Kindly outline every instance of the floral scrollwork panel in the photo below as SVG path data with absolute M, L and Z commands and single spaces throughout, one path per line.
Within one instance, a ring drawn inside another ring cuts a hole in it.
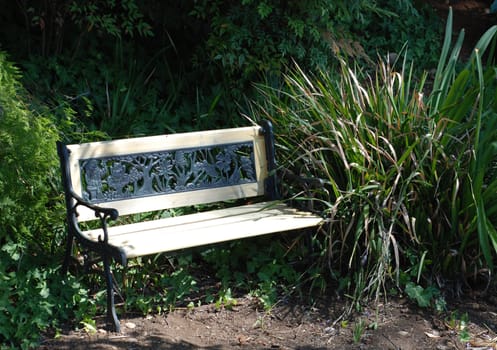
M 103 202 L 155 195 L 196 190 L 215 187 L 230 186 L 247 183 L 257 182 L 254 161 L 253 144 L 249 142 L 193 149 L 181 149 L 169 151 L 134 154 L 101 158 L 87 159 L 80 161 L 81 178 L 83 190 L 83 198 L 91 202 Z

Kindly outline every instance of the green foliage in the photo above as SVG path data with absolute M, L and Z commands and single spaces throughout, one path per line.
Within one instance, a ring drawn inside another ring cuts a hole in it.
M 404 51 L 397 61 L 380 61 L 373 76 L 342 59 L 340 75 L 322 71 L 310 75 L 297 67 L 286 76 L 284 88 L 260 87 L 265 101 L 255 108 L 256 117 L 273 119 L 278 135 L 280 165 L 302 175 L 324 179 L 327 185 L 313 194 L 315 203 L 329 219 L 328 234 L 321 239 L 329 245 L 327 254 L 332 275 L 353 289 L 357 301 L 366 295 L 382 296 L 388 282 L 405 289 L 423 306 L 434 296 L 431 290 L 418 286 L 436 276 L 443 279 L 466 278 L 469 272 L 476 276 L 479 269 L 489 267 L 492 271 L 497 249 L 495 213 L 496 193 L 495 173 L 496 147 L 495 68 L 483 66 L 480 58 L 497 30 L 494 26 L 482 37 L 474 56 L 461 71 L 456 64 L 462 38 L 449 55 L 448 40 L 443 49 L 433 88 L 425 92 L 426 74 L 415 80 L 413 65 Z M 448 29 L 447 39 L 453 34 Z
M 309 253 L 298 248 L 286 248 L 284 241 L 274 240 L 270 242 L 262 239 L 259 241 L 255 240 L 239 242 L 233 242 L 222 249 L 216 249 L 205 251 L 202 255 L 206 262 L 211 265 L 224 288 L 251 290 L 251 294 L 257 297 L 265 309 L 270 309 L 278 300 L 282 294 L 289 295 L 295 292 L 301 293 L 297 296 L 310 296 L 319 285 L 320 276 L 315 271 L 315 267 L 304 264 L 302 256 Z
M 400 53 L 403 46 L 407 44 L 410 50 L 405 53 L 409 61 L 415 61 L 417 71 L 423 69 L 428 70 L 436 65 L 441 46 L 442 30 L 439 17 L 429 5 L 417 1 L 403 0 L 398 1 L 378 0 L 373 5 L 381 9 L 382 13 L 373 12 L 368 16 L 366 12 L 360 21 L 355 22 L 352 30 L 367 53 L 373 58 L 376 51 L 382 55 L 389 53 Z
M 227 288 L 222 290 L 219 296 L 217 301 L 215 303 L 216 308 L 219 309 L 223 307 L 227 309 L 232 309 L 237 304 L 237 300 L 232 296 L 231 288 Z
M 295 262 L 300 260 L 298 249 L 288 250 L 283 249 L 282 242 L 263 243 L 255 241 L 231 242 L 214 249 L 199 249 L 199 254 L 182 254 L 171 259 L 161 255 L 133 260 L 122 275 L 124 279 L 119 283 L 124 285 L 123 293 L 126 297 L 126 311 L 138 311 L 144 314 L 167 311 L 180 305 L 190 307 L 205 303 L 214 303 L 217 308 L 230 308 L 236 305 L 236 297 L 241 291 L 257 297 L 265 309 L 270 309 L 281 297 L 282 292 L 286 295 L 296 292 L 305 293 L 307 283 L 304 278 L 314 281 L 317 277 L 309 277 L 311 271 L 301 271 Z M 211 287 L 205 279 L 206 271 L 212 271 L 214 281 Z M 199 278 L 195 277 L 198 272 L 202 273 L 203 295 L 199 296 Z
M 355 324 L 353 330 L 353 339 L 354 343 L 359 344 L 363 336 L 364 332 L 366 328 L 366 323 L 363 318 L 359 318 Z
M 197 18 L 209 21 L 211 29 L 204 49 L 198 53 L 195 61 L 200 62 L 206 60 L 212 68 L 220 65 L 229 80 L 238 79 L 244 81 L 259 80 L 261 75 L 278 76 L 293 59 L 303 68 L 316 68 L 327 69 L 336 64 L 335 54 L 339 53 L 358 59 L 365 59 L 378 53 L 384 55 L 390 52 L 398 52 L 407 41 L 413 47 L 412 56 L 426 65 L 432 63 L 438 48 L 439 30 L 434 15 L 426 9 L 418 10 L 408 1 L 393 2 L 389 1 L 366 1 L 362 0 L 344 1 L 327 0 L 323 1 L 289 2 L 283 3 L 271 0 L 249 0 L 238 2 L 218 1 L 196 2 L 191 14 Z
M 53 106 L 53 113 L 59 117 L 60 122 L 67 122 L 69 111 L 73 125 L 68 125 L 67 132 L 73 132 L 77 128 L 88 136 L 88 130 L 103 132 L 114 137 L 173 132 L 181 128 L 186 122 L 173 112 L 178 106 L 179 82 L 176 82 L 168 66 L 164 61 L 164 50 L 159 51 L 146 62 L 142 62 L 142 57 L 128 58 L 133 55 L 133 49 L 128 45 L 118 41 L 114 46 L 109 60 L 102 62 L 103 55 L 95 51 L 88 52 L 88 57 L 84 64 L 76 63 L 66 57 L 34 58 L 24 64 L 26 68 L 25 82 L 36 94 L 38 98 L 46 104 Z M 79 139 L 78 132 L 66 136 L 72 142 Z M 75 79 L 75 77 L 85 77 L 85 79 Z M 51 81 L 50 76 L 56 77 Z M 157 79 L 162 76 L 162 80 Z
M 116 137 L 127 135 L 151 134 L 173 132 L 179 128 L 179 121 L 172 111 L 174 104 L 175 106 L 180 83 L 175 82 L 176 77 L 172 77 L 170 69 L 163 60 L 163 50 L 159 51 L 147 62 L 138 62 L 136 58 L 130 59 L 130 48 L 119 41 L 114 48 L 113 61 L 103 67 L 97 58 L 92 62 L 97 65 L 93 67 L 95 80 L 88 83 L 87 89 L 93 92 L 89 98 L 93 103 L 93 116 L 97 129 Z M 166 75 L 162 80 L 156 79 L 160 75 Z M 166 98 L 160 97 L 167 94 Z
M 48 207 L 54 190 L 52 180 L 58 164 L 54 145 L 57 138 L 57 130 L 49 118 L 30 109 L 26 102 L 28 98 L 23 88 L 19 82 L 20 76 L 18 69 L 8 61 L 5 53 L 0 52 L 0 244 L 5 243 L 7 238 L 16 241 L 21 238 L 28 239 L 33 243 L 40 244 L 50 243 L 39 234 L 59 217 L 54 217 L 53 208 Z
M 437 288 L 433 286 L 428 286 L 426 289 L 419 285 L 416 285 L 412 282 L 408 282 L 405 287 L 405 292 L 412 300 L 416 301 L 418 306 L 423 307 L 427 307 L 431 306 L 433 301 L 440 296 L 440 292 Z
M 469 322 L 469 317 L 467 313 L 460 314 L 458 311 L 450 312 L 450 316 L 446 318 L 446 323 L 448 328 L 457 333 L 460 341 L 465 343 L 471 341 L 471 335 L 468 328 Z
M 497 223 L 494 218 L 497 208 L 495 204 L 497 183 L 495 175 L 495 164 L 497 157 L 497 135 L 495 131 L 497 127 L 497 106 L 494 101 L 497 90 L 494 66 L 483 66 L 481 58 L 497 34 L 497 26 L 491 27 L 479 40 L 469 61 L 462 69 L 458 68 L 457 63 L 464 36 L 462 31 L 451 51 L 452 16 L 448 17 L 445 42 L 434 83 L 434 91 L 428 102 L 430 116 L 442 123 L 449 123 L 446 127 L 447 133 L 440 138 L 439 157 L 451 157 L 453 166 L 457 171 L 447 178 L 443 172 L 437 173 L 437 180 L 445 186 L 451 195 L 446 197 L 444 204 L 449 208 L 446 214 L 450 221 L 450 230 L 438 233 L 442 240 L 448 239 L 453 240 L 456 235 L 462 240 L 455 254 L 446 253 L 443 269 L 449 270 L 458 265 L 464 273 L 477 271 L 483 262 L 493 270 L 495 254 L 497 250 Z
M 173 309 L 179 305 L 186 306 L 187 302 L 184 300 L 190 300 L 191 295 L 198 290 L 196 278 L 191 274 L 195 269 L 196 265 L 192 262 L 191 255 L 186 254 L 173 258 L 167 258 L 162 255 L 133 259 L 124 271 L 118 271 L 115 276 L 123 278 L 118 280 L 119 285 L 123 287 L 123 293 L 126 299 L 125 307 L 127 311 L 137 311 L 143 314 L 147 314 L 156 312 L 161 313 Z
M 64 222 L 61 198 L 58 194 L 58 165 L 55 144 L 59 132 L 52 120 L 53 116 L 47 108 L 34 102 L 21 85 L 19 71 L 7 58 L 4 52 L 0 52 L 0 287 L 2 294 L 0 301 L 0 340 L 3 348 L 21 348 L 26 349 L 34 347 L 40 341 L 40 332 L 58 327 L 59 323 L 72 318 L 76 320 L 82 319 L 84 315 L 92 315 L 96 309 L 86 289 L 74 278 L 63 279 L 58 268 L 53 267 L 60 264 L 59 255 Z M 72 114 L 68 114 L 60 125 L 64 128 L 74 125 L 71 119 Z M 79 303 L 83 304 L 75 315 L 72 309 Z
M 378 296 L 387 277 L 392 273 L 397 274 L 401 263 L 401 242 L 416 241 L 416 231 L 409 219 L 409 209 L 414 199 L 413 194 L 430 185 L 418 175 L 424 158 L 423 151 L 416 149 L 418 145 L 425 144 L 419 139 L 426 135 L 422 121 L 422 106 L 410 87 L 411 73 L 402 67 L 399 74 L 392 74 L 390 63 L 379 64 L 375 78 L 369 80 L 359 71 L 355 71 L 343 61 L 340 76 L 335 79 L 331 74 L 322 72 L 314 76 L 308 76 L 298 69 L 287 77 L 287 91 L 264 89 L 268 103 L 262 107 L 262 115 L 273 119 L 280 131 L 278 140 L 283 154 L 282 164 L 305 176 L 314 176 L 327 179 L 327 191 L 315 194 L 330 222 L 330 234 L 328 238 L 333 260 L 329 265 L 338 271 L 337 276 L 351 275 L 359 294 L 375 291 Z M 362 268 L 366 274 L 355 274 Z M 403 234 L 396 234 L 401 228 Z
M 73 0 L 68 2 L 69 11 L 71 18 L 79 27 L 83 31 L 100 30 L 112 36 L 120 38 L 124 35 L 132 37 L 137 34 L 141 36 L 153 36 L 152 27 L 144 20 L 144 16 L 140 10 L 135 0 L 125 0 L 117 1 L 113 0 L 99 1 L 87 1 L 83 3 Z
M 2 291 L 0 302 L 0 348 L 4 349 L 13 348 L 29 349 L 35 347 L 40 342 L 40 332 L 60 327 L 60 323 L 72 318 L 79 319 L 84 315 L 94 315 L 95 310 L 88 296 L 87 290 L 81 286 L 77 280 L 71 277 L 63 279 L 58 268 L 43 266 L 44 260 L 31 255 L 24 245 L 18 243 L 8 242 L 0 248 L 0 287 Z M 72 311 L 77 306 L 78 315 Z
M 102 129 L 113 136 L 240 125 L 240 110 L 247 113 L 246 100 L 254 97 L 252 82 L 265 79 L 275 85 L 279 84 L 282 72 L 293 59 L 303 67 L 329 69 L 337 63 L 336 53 L 369 61 L 368 57 L 397 51 L 408 41 L 414 57 L 428 61 L 429 53 L 437 48 L 436 36 L 438 31 L 432 21 L 426 19 L 428 12 L 414 7 L 410 1 L 338 1 L 282 2 L 270 0 L 158 2 L 118 1 L 92 1 L 57 0 L 46 2 L 25 1 L 18 3 L 6 2 L 0 40 L 26 68 L 25 81 L 28 88 L 45 104 L 57 109 L 68 105 L 89 130 Z M 20 23 L 10 18 L 24 18 Z
M 77 53 L 84 52 L 88 45 L 93 45 L 94 40 L 112 41 L 117 38 L 127 39 L 149 37 L 153 36 L 151 25 L 147 22 L 140 6 L 143 3 L 135 0 L 98 0 L 83 1 L 69 0 L 61 0 L 41 1 L 26 0 L 21 2 L 14 2 L 6 1 L 2 2 L 2 17 L 4 29 L 0 35 L 0 41 L 14 52 L 26 55 L 36 55 L 44 57 L 65 53 L 74 59 Z
M 343 291 L 356 283 L 358 292 L 375 290 L 387 276 L 404 275 L 420 284 L 430 271 L 444 270 L 454 262 L 472 261 L 468 266 L 481 266 L 480 241 L 487 261 L 495 241 L 488 221 L 495 209 L 489 208 L 494 188 L 492 173 L 492 147 L 486 147 L 493 124 L 481 113 L 478 158 L 455 157 L 461 165 L 473 163 L 472 182 L 457 181 L 450 171 L 451 153 L 440 152 L 445 145 L 425 135 L 441 131 L 447 113 L 453 109 L 450 98 L 469 102 L 476 92 L 459 97 L 456 90 L 439 83 L 434 91 L 443 91 L 428 103 L 430 111 L 440 110 L 439 129 L 425 123 L 425 110 L 419 98 L 420 86 L 411 94 L 414 77 L 398 62 L 394 69 L 385 63 L 374 86 L 361 85 L 370 78 L 336 59 L 342 55 L 372 63 L 368 57 L 397 51 L 407 41 L 409 45 L 408 57 L 421 57 L 429 63 L 429 53 L 437 47 L 431 23 L 407 1 L 339 1 L 281 2 L 270 0 L 164 2 L 55 0 L 4 2 L 0 40 L 23 65 L 23 82 L 33 96 L 28 96 L 20 84 L 20 71 L 0 52 L 0 241 L 0 288 L 5 292 L 0 302 L 0 337 L 8 346 L 29 348 L 38 342 L 40 331 L 58 327 L 58 321 L 70 319 L 90 330 L 104 294 L 89 295 L 86 289 L 96 281 L 57 276 L 58 251 L 63 235 L 60 191 L 56 192 L 59 175 L 54 144 L 58 135 L 69 142 L 88 141 L 97 138 L 222 127 L 235 125 L 246 95 L 250 98 L 252 82 L 267 79 L 270 86 L 279 86 L 281 74 L 293 59 L 308 69 L 319 67 L 326 71 L 338 63 L 345 79 L 339 83 L 328 77 L 316 91 L 312 86 L 293 91 L 303 98 L 311 90 L 334 100 L 318 112 L 348 117 L 334 125 L 312 113 L 291 119 L 297 115 L 282 116 L 295 101 L 285 93 L 282 106 L 270 98 L 280 112 L 272 113 L 280 134 L 279 139 L 285 166 L 329 179 L 328 193 L 316 196 L 336 223 L 329 236 L 315 243 L 322 244 L 321 258 L 331 256 L 332 275 L 343 281 Z M 239 289 L 252 290 L 266 309 L 273 306 L 281 292 L 292 293 L 325 288 L 325 261 L 309 267 L 300 254 L 279 242 L 259 245 L 246 242 L 203 253 L 222 285 L 209 291 L 205 299 L 228 307 Z M 197 279 L 192 276 L 192 259 L 166 259 L 161 256 L 132 264 L 124 276 L 126 308 L 146 313 L 167 311 L 197 291 Z M 462 200 L 453 192 L 450 198 L 458 206 L 446 216 L 448 201 L 430 200 L 431 212 L 423 213 L 419 198 L 429 198 L 434 189 L 442 193 L 444 181 L 467 189 Z M 423 223 L 445 223 L 446 217 L 458 218 L 451 235 L 441 237 L 442 227 Z M 431 145 L 435 155 L 428 168 L 422 168 L 423 145 Z M 302 105 L 297 103 L 299 114 L 317 107 L 311 98 Z M 355 128 L 358 115 L 366 119 L 365 128 Z M 452 238 L 467 228 L 462 245 Z M 483 166 L 489 168 L 481 183 L 477 170 Z M 347 146 L 344 157 L 333 146 Z M 490 83 L 490 71 L 482 74 L 485 84 Z M 472 203 L 471 198 L 479 190 L 484 195 Z M 470 84 L 479 81 L 469 68 Z M 446 258 L 446 265 L 441 264 L 434 252 Z M 471 143 L 458 134 L 452 139 Z M 470 209 L 461 220 L 459 216 L 466 207 Z M 378 93 L 363 94 L 370 87 Z M 362 266 L 366 271 L 363 275 L 355 270 Z M 413 245 L 408 254 L 402 248 Z M 49 262 L 43 256 L 57 257 Z M 411 215 L 411 207 L 420 210 Z

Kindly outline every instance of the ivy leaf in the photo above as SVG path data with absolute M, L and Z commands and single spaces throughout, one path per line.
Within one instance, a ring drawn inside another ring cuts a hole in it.
M 406 286 L 405 290 L 408 296 L 413 300 L 415 300 L 420 307 L 426 307 L 430 306 L 431 300 L 434 295 L 434 291 L 430 288 L 424 289 L 422 286 L 416 285 L 412 282 L 408 282 Z

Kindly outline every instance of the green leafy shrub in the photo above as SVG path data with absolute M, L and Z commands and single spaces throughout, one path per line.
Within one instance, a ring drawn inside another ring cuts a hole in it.
M 185 300 L 188 300 L 197 290 L 197 281 L 192 273 L 197 268 L 196 264 L 192 262 L 191 255 L 186 254 L 173 258 L 159 254 L 149 257 L 142 257 L 131 261 L 124 274 L 122 284 L 124 287 L 123 292 L 126 297 L 126 305 L 127 311 L 138 311 L 145 315 L 154 312 L 161 313 L 173 309 L 179 305 L 186 306 Z
M 280 83 L 280 75 L 293 59 L 303 67 L 329 69 L 337 64 L 336 53 L 369 61 L 369 57 L 398 51 L 407 41 L 419 65 L 430 63 L 438 46 L 436 22 L 429 19 L 428 11 L 413 6 L 412 1 L 334 1 L 281 2 L 270 0 L 156 2 L 120 1 L 90 1 L 56 0 L 49 3 L 29 2 L 6 4 L 2 24 L 6 28 L 0 32 L 0 40 L 26 69 L 24 82 L 29 89 L 47 105 L 57 108 L 61 105 L 69 105 L 91 130 L 104 128 L 111 135 L 147 134 L 159 130 L 174 131 L 237 125 L 245 122 L 239 114 L 248 112 L 246 100 L 254 98 L 252 82 L 266 80 L 276 86 Z M 11 18 L 24 18 L 16 22 Z M 24 40 L 18 39 L 20 32 Z M 121 52 L 115 48 L 120 45 Z
M 120 38 L 124 36 L 134 37 L 136 35 L 144 37 L 153 35 L 151 26 L 145 21 L 144 16 L 135 0 L 124 0 L 117 2 L 113 0 L 101 1 L 89 1 L 82 3 L 72 0 L 68 2 L 68 11 L 72 19 L 79 27 L 82 32 L 88 32 L 92 30 L 102 31 L 112 36 Z
M 50 111 L 30 98 L 20 83 L 20 72 L 8 59 L 5 53 L 0 52 L 0 288 L 2 292 L 0 300 L 0 348 L 33 348 L 41 339 L 40 332 L 59 328 L 61 323 L 72 319 L 76 322 L 95 313 L 95 303 L 76 278 L 60 276 L 61 242 L 64 235 L 64 223 L 63 206 L 58 184 L 59 172 L 55 143 L 59 135 L 59 130 L 68 131 L 76 125 L 72 119 L 73 115 L 70 109 L 64 109 L 67 114 L 60 122 L 61 129 L 55 127 Z M 78 133 L 77 127 L 70 132 Z
M 4 244 L 8 238 L 14 241 L 27 239 L 32 243 L 43 245 L 50 243 L 50 238 L 39 235 L 44 232 L 53 220 L 61 217 L 54 218 L 49 204 L 54 193 L 54 185 L 50 182 L 57 167 L 57 158 L 54 146 L 57 136 L 57 130 L 49 118 L 31 110 L 26 101 L 28 97 L 19 81 L 20 77 L 18 69 L 8 61 L 5 53 L 0 52 L 0 208 L 0 243 Z
M 409 51 L 404 53 L 409 61 L 415 61 L 417 73 L 431 69 L 435 66 L 441 49 L 442 27 L 439 16 L 432 10 L 431 6 L 419 1 L 402 0 L 398 1 L 379 0 L 374 2 L 376 7 L 380 8 L 383 12 L 362 13 L 361 20 L 350 23 L 351 30 L 370 57 L 376 57 L 377 53 L 384 56 L 388 53 L 400 53 L 403 46 L 408 45 Z
M 46 2 L 27 0 L 18 3 L 10 2 L 3 2 L 1 17 L 3 29 L 0 35 L 0 40 L 7 50 L 25 57 L 33 55 L 45 57 L 62 54 L 74 58 L 80 54 L 84 55 L 88 48 L 96 44 L 95 40 L 108 41 L 113 41 L 118 38 L 127 39 L 149 37 L 153 36 L 152 28 L 145 18 L 141 8 L 142 2 L 134 0 L 124 0 L 120 1 L 110 0 L 92 0 L 83 2 L 74 0 L 53 0 Z M 15 57 L 19 61 L 20 57 Z
M 217 249 L 213 249 L 203 252 L 202 256 L 215 273 L 221 282 L 222 287 L 226 289 L 248 291 L 259 299 L 264 308 L 271 308 L 283 295 L 286 297 L 291 296 L 306 298 L 312 297 L 318 286 L 317 282 L 320 278 L 317 266 L 312 265 L 313 255 L 309 250 L 307 244 L 301 244 L 302 237 L 292 237 L 294 238 L 272 240 L 264 239 L 240 242 L 233 242 Z
M 68 111 L 74 124 L 72 129 L 77 128 L 88 136 L 88 131 L 99 131 L 114 137 L 172 132 L 187 128 L 186 123 L 190 124 L 190 120 L 182 120 L 173 112 L 178 106 L 178 98 L 181 83 L 176 81 L 164 59 L 164 50 L 159 51 L 152 58 L 132 57 L 137 52 L 128 44 L 119 41 L 113 45 L 108 61 L 102 62 L 103 54 L 93 50 L 87 53 L 87 59 L 84 64 L 73 61 L 67 57 L 34 57 L 24 63 L 25 71 L 24 83 L 36 92 L 36 97 L 46 105 L 53 106 L 52 110 L 60 122 L 67 122 Z M 67 138 L 72 142 L 78 140 L 78 135 L 74 134 Z M 65 129 L 71 132 L 71 127 Z

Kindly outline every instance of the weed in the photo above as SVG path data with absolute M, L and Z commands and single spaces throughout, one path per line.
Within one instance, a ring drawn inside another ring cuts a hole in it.
M 264 315 L 259 315 L 256 320 L 252 326 L 254 328 L 264 328 L 265 324 L 265 322 Z
M 228 309 L 232 309 L 237 304 L 237 300 L 232 295 L 231 288 L 226 288 L 228 289 L 224 289 L 219 293 L 219 297 L 215 303 L 216 309 L 220 309 L 222 307 Z
M 470 341 L 471 337 L 469 333 L 468 327 L 469 321 L 469 317 L 467 313 L 460 314 L 458 311 L 450 312 L 450 316 L 446 319 L 446 323 L 447 327 L 457 333 L 461 342 L 466 342 Z
M 355 322 L 353 329 L 353 340 L 356 344 L 360 342 L 363 336 L 364 332 L 366 328 L 366 323 L 364 319 L 360 318 Z
M 83 330 L 87 333 L 91 335 L 91 334 L 95 334 L 97 331 L 96 324 L 95 320 L 94 320 L 90 318 L 86 317 L 79 323 L 83 326 Z

